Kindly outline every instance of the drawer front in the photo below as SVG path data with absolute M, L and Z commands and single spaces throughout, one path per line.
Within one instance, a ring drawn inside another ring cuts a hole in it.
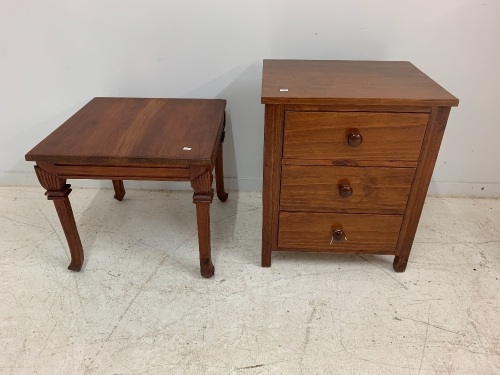
M 291 212 L 281 211 L 279 217 L 278 249 L 294 249 L 306 251 L 362 253 L 394 254 L 397 241 L 402 221 L 402 216 L 390 215 L 366 215 L 319 213 Z M 341 229 L 348 239 L 344 241 L 332 240 L 332 235 L 337 229 Z
M 285 114 L 283 159 L 320 159 L 355 161 L 363 160 L 378 161 L 396 160 L 403 161 L 416 161 L 418 158 L 429 115 L 420 113 L 381 113 L 359 112 L 296 112 L 290 111 Z
M 370 213 L 381 213 L 402 214 L 406 206 L 414 173 L 414 168 L 374 168 L 352 167 L 283 165 L 280 204 L 281 210 L 324 211 Z

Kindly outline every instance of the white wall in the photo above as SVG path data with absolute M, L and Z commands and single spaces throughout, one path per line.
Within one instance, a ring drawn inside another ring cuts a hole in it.
M 447 194 L 500 195 L 500 113 L 497 109 L 500 96 L 500 0 L 494 0 L 334 0 L 311 0 L 307 1 L 273 0 L 236 1 L 232 0 L 192 1 L 140 0 L 0 0 L 0 185 L 37 184 L 31 164 L 24 161 L 24 153 L 94 96 L 175 97 L 214 97 L 227 99 L 230 120 L 225 147 L 225 166 L 230 188 L 260 189 L 262 175 L 263 107 L 260 103 L 261 65 L 263 58 L 409 60 L 460 99 L 460 106 L 452 111 L 431 186 L 431 193 Z M 163 183 L 145 183 L 132 185 L 145 187 L 170 186 Z M 103 186 L 104 182 L 91 182 L 86 185 Z M 72 181 L 77 186 L 83 183 Z

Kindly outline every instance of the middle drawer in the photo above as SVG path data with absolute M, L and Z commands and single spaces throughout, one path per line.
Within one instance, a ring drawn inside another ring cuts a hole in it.
M 406 206 L 414 174 L 415 168 L 354 167 L 334 166 L 310 166 L 282 165 L 282 175 L 280 205 L 280 210 L 327 212 L 327 211 L 357 213 L 369 213 L 402 214 Z

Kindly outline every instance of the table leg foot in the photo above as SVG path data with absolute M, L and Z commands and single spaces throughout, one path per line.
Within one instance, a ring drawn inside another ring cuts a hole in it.
M 393 263 L 393 267 L 396 272 L 403 272 L 405 271 L 407 266 L 408 258 L 400 257 L 401 256 L 396 256 Z
M 264 267 L 270 267 L 271 265 L 271 252 L 269 251 L 263 251 L 262 253 L 261 266 Z
M 209 260 L 209 263 L 205 264 L 204 265 L 201 261 L 200 264 L 200 266 L 201 276 L 205 278 L 210 278 L 214 275 L 214 271 L 215 269 L 213 265 L 211 260 Z
M 81 270 L 82 266 L 82 264 L 73 263 L 73 260 L 68 267 L 67 269 L 72 271 L 79 272 Z
M 126 192 L 125 193 L 124 185 L 122 180 L 112 180 L 113 185 L 115 192 L 114 198 L 119 201 L 122 201 L 124 197 Z
M 221 193 L 218 192 L 217 195 L 220 201 L 224 202 L 227 201 L 228 197 L 228 193 L 227 192 Z

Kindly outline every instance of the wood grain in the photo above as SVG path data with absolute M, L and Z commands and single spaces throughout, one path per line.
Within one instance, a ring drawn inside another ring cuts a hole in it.
M 414 183 L 411 189 L 408 206 L 404 218 L 399 238 L 396 249 L 396 257 L 393 265 L 396 272 L 404 272 L 407 264 L 424 204 L 427 192 L 437 158 L 440 146 L 444 133 L 450 111 L 450 107 L 437 107 L 432 111 L 424 142 L 420 155 L 419 162 L 419 166 L 416 171 L 415 176 Z
M 69 246 L 71 256 L 71 260 L 68 269 L 74 271 L 80 271 L 83 265 L 84 259 L 84 254 L 82 245 L 77 228 L 69 198 L 67 196 L 62 199 L 54 199 L 53 201 Z
M 285 118 L 283 157 L 288 158 L 313 159 L 369 160 L 376 161 L 393 160 L 416 161 L 418 158 L 428 119 L 428 114 L 402 113 L 369 113 L 347 112 L 287 112 Z M 361 145 L 357 147 L 350 146 L 347 141 L 348 134 L 353 131 L 357 131 L 364 137 Z
M 350 112 L 375 112 L 398 113 L 430 113 L 432 108 L 433 107 L 398 106 L 384 105 L 365 105 L 367 106 L 353 104 L 345 105 L 330 105 L 324 104 L 320 105 L 316 104 L 284 104 L 285 112 L 291 111 L 310 112 L 339 112 L 343 111 Z
M 265 110 L 264 146 L 263 185 L 262 193 L 263 209 L 262 234 L 262 267 L 269 267 L 271 264 L 271 253 L 277 246 L 277 230 L 279 203 L 281 172 L 281 163 L 283 136 L 283 125 L 284 115 L 283 106 L 277 105 L 268 105 Z
M 212 187 L 213 181 L 213 175 L 211 169 L 203 166 L 194 165 L 190 167 L 190 173 L 191 185 L 194 191 L 193 197 L 193 201 L 196 205 L 199 250 L 200 262 L 200 272 L 203 277 L 208 278 L 214 276 L 214 268 L 211 257 L 211 240 L 210 217 L 210 205 L 213 199 L 214 192 Z
M 146 164 L 146 165 L 175 163 L 188 165 L 197 164 L 211 164 L 214 159 L 224 117 L 225 99 L 166 99 L 144 98 L 94 98 L 74 115 L 30 151 L 26 156 L 26 160 L 37 161 L 67 162 L 72 164 L 119 165 Z
M 295 249 L 305 251 L 353 252 L 394 254 L 394 252 L 403 216 L 387 215 L 370 215 L 348 214 L 291 212 L 281 211 L 279 217 L 279 228 L 278 247 L 285 249 Z M 340 242 L 332 241 L 332 232 L 338 228 L 342 229 L 347 237 L 347 241 Z
M 338 166 L 375 167 L 409 168 L 415 168 L 418 164 L 418 160 L 412 161 L 390 160 L 357 160 L 347 159 L 349 160 L 341 159 L 309 159 L 286 158 L 282 159 L 282 165 L 301 165 L 305 166 L 309 165 Z
M 106 166 L 84 165 L 55 165 L 60 177 L 68 179 L 78 179 L 89 178 L 93 179 L 130 180 L 155 180 L 178 181 L 189 181 L 189 167 L 172 167 L 168 168 L 162 167 L 146 167 Z
M 321 166 L 303 166 L 283 165 L 282 170 L 280 209 L 285 210 L 292 210 L 324 212 L 328 211 L 337 212 L 370 213 L 402 214 L 406 206 L 415 169 L 407 168 L 368 168 Z M 343 199 L 339 194 L 339 186 L 345 183 L 352 188 L 353 192 L 351 196 Z
M 262 93 L 261 100 L 263 104 L 295 104 L 356 105 L 360 106 L 371 105 L 414 106 L 458 106 L 458 99 L 448 92 L 409 62 L 405 61 L 358 61 L 312 60 L 264 60 L 263 67 Z M 289 91 L 280 91 L 285 88 Z

